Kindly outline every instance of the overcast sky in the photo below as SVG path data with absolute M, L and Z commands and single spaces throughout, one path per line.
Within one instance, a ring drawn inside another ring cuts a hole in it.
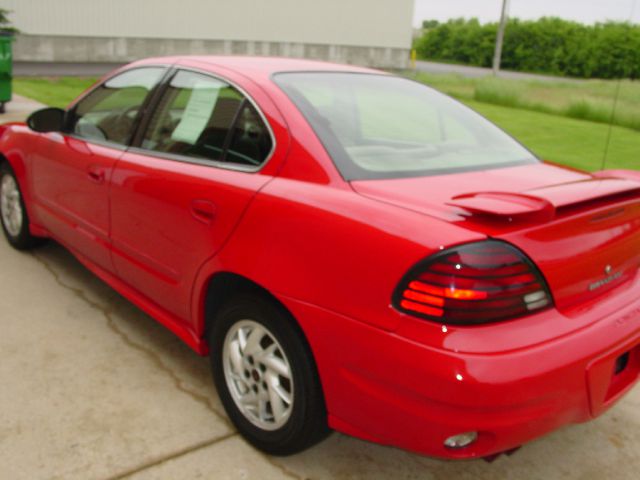
M 636 23 L 640 23 L 640 0 L 510 0 L 510 16 L 526 19 L 535 19 L 544 16 L 556 16 L 585 23 L 591 23 L 608 20 L 627 20 L 631 18 Z M 499 19 L 502 0 L 415 0 L 414 26 L 419 26 L 424 19 L 447 20 L 451 18 L 466 17 L 476 17 L 484 22 L 495 21 Z

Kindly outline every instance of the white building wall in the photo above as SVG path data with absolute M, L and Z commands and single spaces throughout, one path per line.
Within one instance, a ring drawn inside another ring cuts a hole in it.
M 406 53 L 411 45 L 413 0 L 133 0 L 2 0 L 2 7 L 13 11 L 10 17 L 16 27 L 22 31 L 25 41 L 17 45 L 17 57 L 30 55 L 24 48 L 37 46 L 44 53 L 43 46 L 32 40 L 58 37 L 53 47 L 67 51 L 68 61 L 83 60 L 74 56 L 73 48 L 64 46 L 77 37 L 121 42 L 112 49 L 115 55 L 123 53 L 123 39 L 135 39 L 138 50 L 143 39 L 189 41 L 182 46 L 192 49 L 209 41 L 245 42 L 247 53 L 265 50 L 261 45 L 272 43 L 292 46 L 283 50 L 300 50 L 301 45 L 331 45 L 341 47 L 359 47 L 400 50 Z M 165 52 L 175 50 L 156 42 L 156 49 Z M 244 48 L 220 45 L 236 53 Z M 60 60 L 60 51 L 46 54 Z M 150 51 L 155 48 L 149 43 Z

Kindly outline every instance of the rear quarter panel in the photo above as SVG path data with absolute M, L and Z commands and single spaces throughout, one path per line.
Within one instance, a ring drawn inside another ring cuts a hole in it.
M 437 250 L 442 246 L 482 239 L 483 235 L 467 231 L 400 208 L 367 199 L 349 190 L 283 178 L 276 178 L 257 195 L 234 234 L 222 251 L 204 267 L 198 280 L 200 297 L 206 288 L 206 281 L 215 271 L 229 271 L 246 277 L 259 284 L 278 297 L 288 297 L 333 311 L 387 330 L 395 329 L 402 316 L 390 306 L 392 293 L 399 280 L 413 264 Z

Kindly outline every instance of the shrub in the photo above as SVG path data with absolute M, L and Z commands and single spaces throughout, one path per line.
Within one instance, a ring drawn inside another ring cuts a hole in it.
M 542 18 L 535 21 L 509 20 L 506 28 L 502 64 L 505 69 L 573 76 L 587 78 L 640 78 L 640 26 L 622 22 L 607 22 L 589 26 L 557 18 Z M 420 58 L 461 63 L 485 67 L 491 66 L 494 51 L 497 23 L 482 24 L 476 19 L 454 19 L 428 29 L 414 44 Z

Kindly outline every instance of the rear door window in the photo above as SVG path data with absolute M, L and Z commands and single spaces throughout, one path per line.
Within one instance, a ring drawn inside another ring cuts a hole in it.
M 253 167 L 261 165 L 267 159 L 272 147 L 272 141 L 269 131 L 254 106 L 244 95 L 231 85 L 219 79 L 207 75 L 189 71 L 179 71 L 172 79 L 158 104 L 143 138 L 142 147 L 153 151 L 205 160 Z

